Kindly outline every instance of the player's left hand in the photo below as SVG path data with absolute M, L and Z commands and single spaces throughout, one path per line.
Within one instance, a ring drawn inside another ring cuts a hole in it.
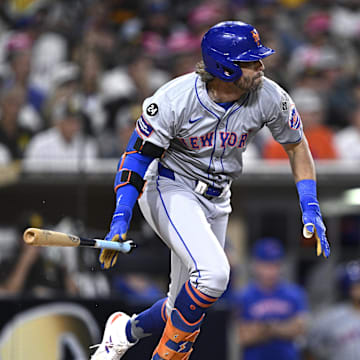
M 330 254 L 330 246 L 327 240 L 326 233 L 326 228 L 323 222 L 318 201 L 313 199 L 309 199 L 309 201 L 302 202 L 302 208 L 303 214 L 302 218 L 304 226 L 303 229 L 303 234 L 305 238 L 310 238 L 315 236 L 317 243 L 317 256 L 323 255 L 326 259 Z
M 123 206 L 118 206 L 114 213 L 110 227 L 110 230 L 106 236 L 104 240 L 113 241 L 125 241 L 131 218 L 132 214 L 132 210 L 127 206 L 121 205 Z M 102 249 L 99 258 L 100 264 L 103 269 L 108 269 L 114 266 L 117 260 L 119 253 L 118 251 L 106 249 Z

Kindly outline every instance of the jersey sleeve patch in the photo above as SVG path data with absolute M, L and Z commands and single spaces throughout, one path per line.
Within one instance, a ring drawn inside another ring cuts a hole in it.
M 297 111 L 295 107 L 293 107 L 290 112 L 289 120 L 288 124 L 289 124 L 290 129 L 294 130 L 298 130 L 299 129 L 301 124 L 301 120 L 300 116 Z
M 137 121 L 137 127 L 141 133 L 147 137 L 149 137 L 152 133 L 153 131 L 153 127 L 147 122 L 146 121 L 142 115 Z
M 156 103 L 151 103 L 146 109 L 146 111 L 147 115 L 151 116 L 155 116 L 158 112 L 158 107 Z
M 280 106 L 281 110 L 281 111 L 285 112 L 288 111 L 289 107 L 289 101 L 287 97 L 285 96 L 283 96 L 281 102 Z

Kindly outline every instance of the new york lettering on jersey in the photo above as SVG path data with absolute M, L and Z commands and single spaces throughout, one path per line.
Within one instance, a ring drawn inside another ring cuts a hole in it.
M 221 186 L 221 182 L 231 181 L 239 176 L 242 171 L 242 153 L 255 134 L 265 125 L 269 127 L 275 138 L 282 143 L 293 143 L 299 141 L 302 136 L 302 127 L 301 122 L 289 96 L 280 87 L 265 77 L 263 88 L 256 92 L 248 94 L 234 104 L 227 110 L 211 100 L 206 90 L 206 86 L 194 72 L 180 77 L 173 80 L 161 88 L 151 97 L 145 100 L 142 117 L 138 120 L 137 127 L 139 135 L 147 140 L 167 149 L 162 160 L 165 165 L 185 176 L 214 181 Z
M 220 147 L 223 148 L 229 147 L 231 148 L 235 147 L 239 148 L 243 148 L 245 145 L 248 137 L 248 133 L 243 133 L 240 135 L 234 132 L 221 132 L 223 131 L 217 133 L 220 139 Z M 193 136 L 189 138 L 180 138 L 179 140 L 187 147 L 194 149 L 199 149 L 203 147 L 208 147 L 213 148 L 215 141 L 215 131 L 212 131 L 204 135 L 198 136 Z

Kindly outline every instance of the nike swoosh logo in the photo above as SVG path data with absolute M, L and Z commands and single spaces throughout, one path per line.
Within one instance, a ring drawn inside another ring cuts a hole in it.
M 202 119 L 204 117 L 200 117 L 195 119 L 190 119 L 189 122 L 191 124 L 196 122 Z

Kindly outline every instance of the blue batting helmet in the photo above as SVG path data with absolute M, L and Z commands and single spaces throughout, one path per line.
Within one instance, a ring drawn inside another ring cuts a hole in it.
M 274 53 L 275 51 L 262 45 L 259 34 L 256 29 L 252 26 L 243 22 L 237 21 L 225 21 L 211 27 L 203 37 L 201 46 L 202 50 L 202 55 L 205 66 L 205 70 L 214 76 L 225 81 L 234 81 L 241 77 L 243 71 L 235 62 L 248 62 L 260 60 Z

